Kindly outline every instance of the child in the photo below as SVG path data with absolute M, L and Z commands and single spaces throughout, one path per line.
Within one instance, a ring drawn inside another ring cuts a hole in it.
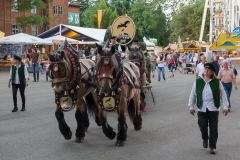
M 48 77 L 50 77 L 49 67 L 50 63 L 50 61 L 48 61 L 46 65 L 46 82 L 48 82 Z

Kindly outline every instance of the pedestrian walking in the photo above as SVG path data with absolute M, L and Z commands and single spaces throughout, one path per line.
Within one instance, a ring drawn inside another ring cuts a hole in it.
M 175 61 L 175 72 L 177 70 L 179 59 L 179 53 L 178 55 L 177 51 L 175 51 L 173 57 Z
M 211 155 L 216 153 L 216 147 L 218 136 L 218 118 L 220 109 L 220 105 L 222 103 L 223 110 L 223 114 L 226 116 L 228 113 L 228 104 L 227 97 L 222 84 L 219 79 L 218 79 L 214 73 L 215 69 L 213 65 L 211 63 L 207 63 L 205 64 L 204 65 L 204 70 L 203 75 L 200 75 L 195 81 L 192 87 L 191 94 L 190 94 L 188 106 L 190 107 L 190 114 L 195 115 L 194 105 L 196 104 L 198 111 L 197 116 L 198 114 L 198 123 L 202 136 L 203 142 L 203 146 L 204 148 L 208 148 L 208 140 L 209 142 L 209 146 Z M 208 131 L 208 125 L 209 127 L 209 134 Z M 221 99 L 221 103 L 220 102 Z
M 214 55 L 213 61 L 211 63 L 214 65 L 215 69 L 215 74 L 217 77 L 219 72 L 220 66 L 220 65 L 218 61 L 219 61 L 219 57 L 217 54 L 215 57 Z
M 173 71 L 173 70 L 175 66 L 175 61 L 172 54 L 170 54 L 170 56 L 168 60 L 168 64 L 171 74 L 169 78 L 173 77 L 174 76 Z
M 158 64 L 158 81 L 162 80 L 161 79 L 161 72 L 164 80 L 165 80 L 165 76 L 164 63 L 164 58 L 163 53 L 159 53 L 158 55 L 158 59 L 157 57 L 156 63 Z
M 196 70 L 196 78 L 197 78 L 201 75 L 203 74 L 204 70 L 204 65 L 206 62 L 206 58 L 203 54 L 201 57 L 201 63 L 198 64 Z
M 43 65 L 43 60 L 44 60 L 42 55 L 40 55 L 40 51 L 36 52 L 39 54 L 38 60 L 39 66 L 39 70 L 41 74 L 45 74 L 43 72 L 44 63 Z
M 39 81 L 39 65 L 38 61 L 39 55 L 36 50 L 37 49 L 33 49 L 31 50 L 32 54 L 31 52 L 32 65 L 33 77 L 34 78 L 33 82 Z
M 27 57 L 27 56 L 25 52 L 22 56 L 22 61 L 27 68 L 28 72 L 30 67 L 29 60 Z
M 10 88 L 12 84 L 12 91 L 14 107 L 12 111 L 13 112 L 14 112 L 18 111 L 17 102 L 17 92 L 19 88 L 20 92 L 20 93 L 22 101 L 22 107 L 21 111 L 25 111 L 25 86 L 28 86 L 28 73 L 27 68 L 21 60 L 22 60 L 21 57 L 17 56 L 15 56 L 13 62 L 13 64 L 10 70 L 10 72 L 8 86 Z
M 227 60 L 226 59 L 223 63 L 223 67 L 220 71 L 219 70 L 218 77 L 221 81 L 227 96 L 229 105 L 228 111 L 230 112 L 231 108 L 231 104 L 230 99 L 232 88 L 232 83 L 233 81 L 236 91 L 238 87 L 236 82 L 236 78 L 234 74 L 232 69 L 228 68 L 229 65 Z
M 235 76 L 235 80 L 236 78 L 238 74 L 238 73 L 234 65 L 231 67 L 233 67 L 233 71 Z
M 157 58 L 154 52 L 155 51 L 151 52 L 150 61 L 151 61 L 152 73 L 152 77 L 156 76 L 155 75 L 156 65 L 156 60 Z
M 50 61 L 48 61 L 46 65 L 46 82 L 48 82 L 48 77 L 50 77 L 50 73 L 49 69 Z

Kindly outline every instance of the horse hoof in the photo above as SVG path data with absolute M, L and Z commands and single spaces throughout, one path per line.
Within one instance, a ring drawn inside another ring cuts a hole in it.
M 117 147 L 121 147 L 125 146 L 125 141 L 119 140 L 116 141 L 116 145 Z
M 137 131 L 142 129 L 142 128 L 141 124 L 140 126 L 135 126 L 134 129 L 137 130 Z
M 116 133 L 117 132 L 113 131 L 111 137 L 110 135 L 109 139 L 112 140 L 115 138 L 116 134 Z
M 76 137 L 75 142 L 77 143 L 81 143 L 84 139 L 84 137 Z
M 88 127 L 84 127 L 84 132 L 87 132 L 88 131 Z
M 67 135 L 63 137 L 67 140 L 70 140 L 72 136 L 72 132 L 70 130 L 68 134 L 69 135 Z

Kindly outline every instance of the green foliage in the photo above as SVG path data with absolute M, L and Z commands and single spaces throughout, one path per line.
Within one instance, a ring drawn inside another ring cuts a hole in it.
M 177 40 L 179 36 L 184 40 L 187 38 L 189 38 L 191 40 L 198 40 L 200 33 L 202 18 L 202 16 L 204 8 L 204 1 L 202 0 L 200 0 L 193 4 L 187 6 L 181 7 L 179 13 L 175 16 L 173 18 L 171 24 L 171 28 L 172 32 L 169 38 L 170 41 L 173 42 L 177 42 Z M 203 40 L 207 40 L 208 37 L 206 36 L 209 30 L 210 16 L 208 11 L 206 21 Z
M 132 18 L 135 23 L 137 31 L 136 37 L 139 39 L 141 39 L 145 36 L 148 38 L 157 38 L 159 43 L 159 45 L 165 45 L 168 43 L 167 40 L 168 37 L 166 37 L 166 17 L 164 13 L 162 11 L 161 6 L 155 7 L 156 6 L 147 5 L 144 1 L 140 0 L 138 0 L 133 4 L 131 5 L 131 9 L 129 13 L 129 16 Z
M 101 1 L 94 3 L 96 4 L 92 6 L 85 10 L 82 14 L 82 21 L 84 22 L 84 26 L 86 27 L 97 28 L 98 26 L 98 16 L 97 14 L 98 10 L 103 9 L 105 9 L 105 13 L 103 17 L 103 23 L 102 27 L 105 29 L 109 27 L 118 16 L 116 10 L 113 11 L 104 0 L 101 0 Z
M 27 27 L 29 24 L 37 26 L 41 26 L 45 24 L 43 23 L 46 23 L 50 18 L 45 16 L 33 15 L 26 17 L 22 16 L 16 17 L 16 20 L 17 24 L 18 24 L 23 28 Z
M 111 0 L 110 5 L 113 10 L 117 10 L 115 11 L 119 14 L 117 15 L 123 15 L 127 13 L 128 13 L 128 12 L 130 9 L 130 5 L 134 3 L 135 0 Z

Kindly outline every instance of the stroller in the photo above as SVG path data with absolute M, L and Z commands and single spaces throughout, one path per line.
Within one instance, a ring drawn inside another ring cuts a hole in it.
M 193 75 L 194 73 L 194 69 L 193 65 L 195 65 L 193 63 L 189 63 L 185 65 L 184 68 L 184 73 L 187 73 L 188 75 L 188 72 L 192 72 Z

